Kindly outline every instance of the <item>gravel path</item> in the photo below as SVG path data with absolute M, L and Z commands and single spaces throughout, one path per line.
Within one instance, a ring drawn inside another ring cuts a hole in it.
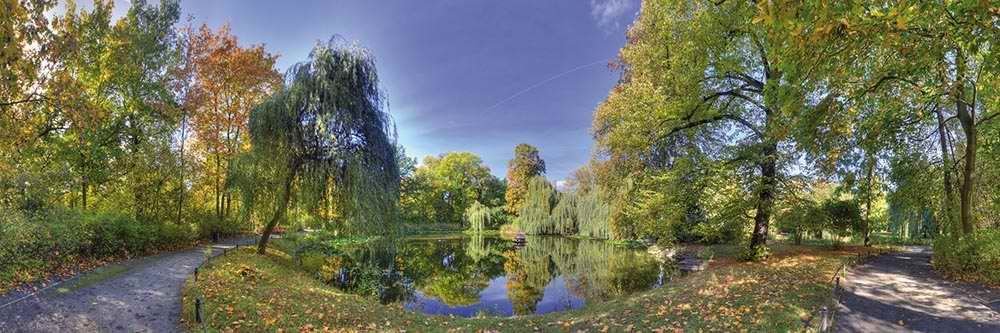
M 903 252 L 879 256 L 849 270 L 843 283 L 844 291 L 841 295 L 836 320 L 836 332 L 896 332 L 905 331 L 928 332 L 1000 332 L 1000 291 L 970 284 L 950 282 L 942 278 L 932 270 L 930 263 L 931 251 L 923 247 L 912 247 Z
M 70 280 L 0 309 L 0 332 L 180 332 L 180 293 L 183 282 L 207 257 L 206 247 L 199 247 L 194 249 L 158 255 L 134 260 Z M 229 248 L 238 241 L 229 241 L 212 246 L 212 255 L 220 254 L 223 248 Z M 253 239 L 241 239 L 239 244 L 249 244 Z

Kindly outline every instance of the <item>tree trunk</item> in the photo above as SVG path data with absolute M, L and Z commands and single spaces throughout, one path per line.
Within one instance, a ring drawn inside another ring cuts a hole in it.
M 873 154 L 868 154 L 867 163 L 867 170 L 866 175 L 867 179 L 866 204 L 864 221 L 863 230 L 862 229 L 864 239 L 863 244 L 866 248 L 870 246 L 871 222 L 871 205 L 873 194 L 873 189 L 875 162 Z
M 938 123 L 938 133 L 942 159 L 943 168 L 945 201 L 944 204 L 945 222 L 950 227 L 954 227 L 954 196 L 952 167 L 952 158 L 950 154 L 950 142 L 948 138 L 946 123 L 946 119 L 941 108 L 934 111 L 936 112 Z
M 185 185 L 184 181 L 185 177 L 185 162 L 184 158 L 185 150 L 185 144 L 187 133 L 187 113 L 184 111 L 181 121 L 181 130 L 179 142 L 179 162 L 180 166 L 179 171 L 179 192 L 176 212 L 177 214 L 177 224 L 183 224 L 183 206 L 185 191 Z
M 219 221 L 223 220 L 222 219 L 222 211 L 221 188 L 220 182 L 221 174 L 221 159 L 218 153 L 215 154 L 216 168 L 216 174 L 214 188 L 215 186 L 215 194 L 214 192 L 215 204 L 216 216 Z
M 227 188 L 225 195 L 225 206 L 224 213 L 223 217 L 228 219 L 230 215 L 232 202 L 232 195 Z
M 972 202 L 974 194 L 975 181 L 977 140 L 977 131 L 975 121 L 972 114 L 967 109 L 959 112 L 959 118 L 966 136 L 966 140 L 963 181 L 960 188 L 961 214 L 960 213 L 961 225 L 963 234 L 972 234 L 974 227 L 974 223 L 972 213 Z M 958 102 L 960 105 L 965 103 Z M 963 112 L 966 115 L 962 116 Z
M 87 175 L 82 177 L 81 186 L 81 193 L 82 205 L 81 207 L 83 211 L 86 211 L 88 204 L 88 189 L 89 185 L 88 183 L 88 179 Z
M 262 255 L 265 254 L 267 243 L 273 230 L 277 225 L 284 218 L 290 201 L 292 185 L 297 172 L 298 165 L 293 163 L 289 174 L 285 180 L 284 189 L 282 193 L 282 197 L 278 207 L 277 207 L 274 215 L 264 228 L 258 247 L 258 254 Z
M 776 163 L 777 153 L 777 143 L 767 143 L 762 152 L 762 160 L 759 165 L 761 169 L 761 187 L 758 194 L 758 201 L 756 207 L 756 211 L 754 228 L 749 245 L 751 250 L 766 245 L 768 234 L 769 223 L 774 197 L 774 192 L 777 179 Z
M 973 232 L 974 225 L 972 213 L 972 207 L 973 193 L 975 185 L 975 177 L 977 141 L 977 134 L 975 112 L 964 100 L 964 85 L 966 66 L 964 57 L 960 50 L 956 56 L 956 83 L 954 95 L 956 106 L 956 113 L 964 132 L 966 143 L 965 148 L 963 181 L 960 188 L 960 197 L 961 205 L 960 216 L 962 232 L 967 235 Z

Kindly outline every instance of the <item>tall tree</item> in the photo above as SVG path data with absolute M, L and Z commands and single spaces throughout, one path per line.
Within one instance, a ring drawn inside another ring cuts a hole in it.
M 267 218 L 258 251 L 263 254 L 274 227 L 284 219 L 293 196 L 301 200 L 315 200 L 331 186 L 336 188 L 336 205 L 347 219 L 343 229 L 351 233 L 384 234 L 392 232 L 398 219 L 397 203 L 399 199 L 399 172 L 394 135 L 372 56 L 364 49 L 333 39 L 328 43 L 314 48 L 307 62 L 298 63 L 289 72 L 289 84 L 254 109 L 250 117 L 250 132 L 252 148 L 234 176 L 248 207 Z M 274 188 L 278 189 L 276 194 L 264 193 Z
M 191 122 L 204 158 L 205 170 L 210 176 L 214 199 L 215 217 L 220 220 L 227 217 L 231 209 L 231 195 L 227 188 L 226 176 L 235 157 L 243 151 L 249 142 L 246 134 L 251 109 L 258 104 L 269 94 L 282 86 L 281 77 L 275 68 L 276 56 L 269 53 L 260 44 L 241 48 L 236 37 L 232 35 L 227 24 L 215 32 L 204 24 L 195 32 L 191 32 L 190 53 L 195 78 L 194 95 L 198 97 L 190 106 Z
M 837 96 L 822 89 L 821 74 L 832 68 L 825 60 L 836 51 L 829 45 L 806 45 L 815 35 L 844 34 L 843 24 L 833 20 L 813 20 L 822 5 L 809 3 L 792 4 L 746 1 L 659 1 L 644 1 L 640 16 L 629 32 L 629 42 L 620 53 L 624 78 L 610 95 L 595 118 L 595 130 L 602 145 L 612 151 L 625 146 L 664 147 L 664 143 L 691 136 L 717 160 L 723 160 L 745 177 L 754 177 L 746 190 L 752 193 L 753 226 L 748 249 L 757 257 L 764 255 L 773 206 L 778 197 L 784 169 L 796 151 L 794 125 L 802 115 Z
M 514 152 L 514 158 L 509 161 L 506 178 L 507 182 L 507 187 L 505 195 L 506 204 L 504 209 L 510 214 L 518 214 L 524 202 L 528 187 L 530 182 L 533 177 L 543 175 L 546 171 L 544 160 L 540 157 L 538 149 L 528 144 L 523 143 L 516 146 Z
M 87 208 L 91 200 L 91 190 L 100 187 L 105 190 L 105 196 L 118 195 L 131 198 L 131 202 L 115 208 L 132 210 L 138 218 L 160 210 L 150 204 L 160 205 L 163 201 L 152 198 L 160 193 L 172 177 L 166 170 L 172 168 L 173 158 L 167 151 L 176 120 L 173 96 L 168 85 L 167 69 L 176 61 L 174 25 L 179 17 L 179 4 L 175 1 L 163 1 L 155 6 L 136 0 L 123 17 L 112 24 L 112 4 L 99 2 L 90 11 L 78 11 L 70 2 L 65 15 L 56 20 L 53 28 L 61 53 L 59 62 L 51 71 L 46 90 L 47 98 L 56 101 L 53 130 L 43 132 L 57 160 L 69 163 L 69 173 L 77 179 L 79 207 Z M 102 186 L 117 180 L 125 180 L 115 186 Z M 119 205 L 129 201 L 117 200 L 112 204 Z
M 976 224 L 974 212 L 977 183 L 977 160 L 980 134 L 979 127 L 1000 116 L 1000 110 L 993 109 L 988 102 L 995 92 L 996 72 L 1000 67 L 995 42 L 999 36 L 997 26 L 1000 22 L 995 5 L 984 2 L 929 2 L 911 3 L 901 1 L 888 3 L 882 7 L 864 9 L 860 18 L 855 20 L 874 48 L 901 55 L 891 61 L 882 61 L 873 75 L 867 76 L 867 82 L 874 82 L 868 90 L 884 96 L 901 97 L 899 86 L 919 92 L 923 104 L 930 105 L 930 111 L 936 116 L 933 120 L 940 148 L 939 153 L 943 171 L 943 220 L 951 221 L 957 208 L 959 221 L 957 230 L 964 234 L 972 233 Z M 957 180 L 959 207 L 954 206 L 953 191 Z M 911 104 L 909 109 L 920 115 L 924 108 Z M 951 120 L 957 120 L 958 130 L 952 131 Z
M 49 18 L 45 13 L 52 8 L 55 2 L 50 0 L 4 0 L 0 2 L 3 13 L 0 17 L 0 36 L 4 36 L 4 41 L 0 46 L 0 124 L 0 128 L 7 129 L 0 133 L 0 143 L 6 149 L 0 150 L 4 154 L 13 152 L 15 146 L 21 146 L 35 139 L 39 134 L 36 129 L 45 130 L 48 112 L 38 112 L 44 110 L 39 104 L 49 101 L 45 93 L 46 81 L 49 77 L 46 72 L 52 70 L 58 55 L 62 50 L 56 43 Z M 3 155 L 0 159 L 0 168 L 6 169 L 12 167 L 6 163 L 14 161 L 14 156 Z

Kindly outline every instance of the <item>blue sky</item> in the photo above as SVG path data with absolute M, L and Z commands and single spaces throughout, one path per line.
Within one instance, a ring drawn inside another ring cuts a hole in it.
M 183 20 L 191 19 L 196 26 L 204 22 L 215 29 L 227 22 L 242 44 L 264 44 L 268 50 L 279 55 L 280 71 L 305 58 L 315 43 L 336 34 L 365 46 L 373 51 L 401 141 L 410 156 L 436 155 L 448 151 L 471 151 L 481 156 L 495 175 L 503 177 L 515 144 L 528 143 L 538 147 L 548 166 L 547 176 L 554 182 L 562 179 L 589 159 L 593 140 L 589 131 L 593 111 L 619 78 L 617 73 L 606 68 L 625 41 L 624 32 L 638 11 L 638 0 L 517 0 L 417 1 L 413 0 L 303 1 L 187 1 L 182 1 Z M 118 1 L 116 13 L 127 8 L 127 1 Z

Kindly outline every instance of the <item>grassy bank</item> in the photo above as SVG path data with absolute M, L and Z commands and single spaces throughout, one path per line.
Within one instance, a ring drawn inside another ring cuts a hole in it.
M 830 278 L 843 262 L 854 255 L 854 247 L 833 251 L 825 248 L 777 245 L 772 258 L 760 263 L 739 262 L 723 258 L 709 270 L 682 277 L 665 287 L 573 311 L 515 318 L 457 318 L 425 315 L 406 311 L 395 305 L 386 306 L 365 298 L 345 293 L 323 284 L 297 269 L 284 253 L 273 251 L 266 256 L 257 256 L 248 249 L 215 259 L 202 268 L 199 280 L 188 279 L 184 288 L 182 321 L 192 331 L 259 330 L 265 327 L 300 330 L 369 331 L 476 331 L 486 329 L 504 331 L 649 330 L 736 330 L 801 331 L 817 309 L 830 301 Z M 194 298 L 204 299 L 204 324 L 194 324 Z

